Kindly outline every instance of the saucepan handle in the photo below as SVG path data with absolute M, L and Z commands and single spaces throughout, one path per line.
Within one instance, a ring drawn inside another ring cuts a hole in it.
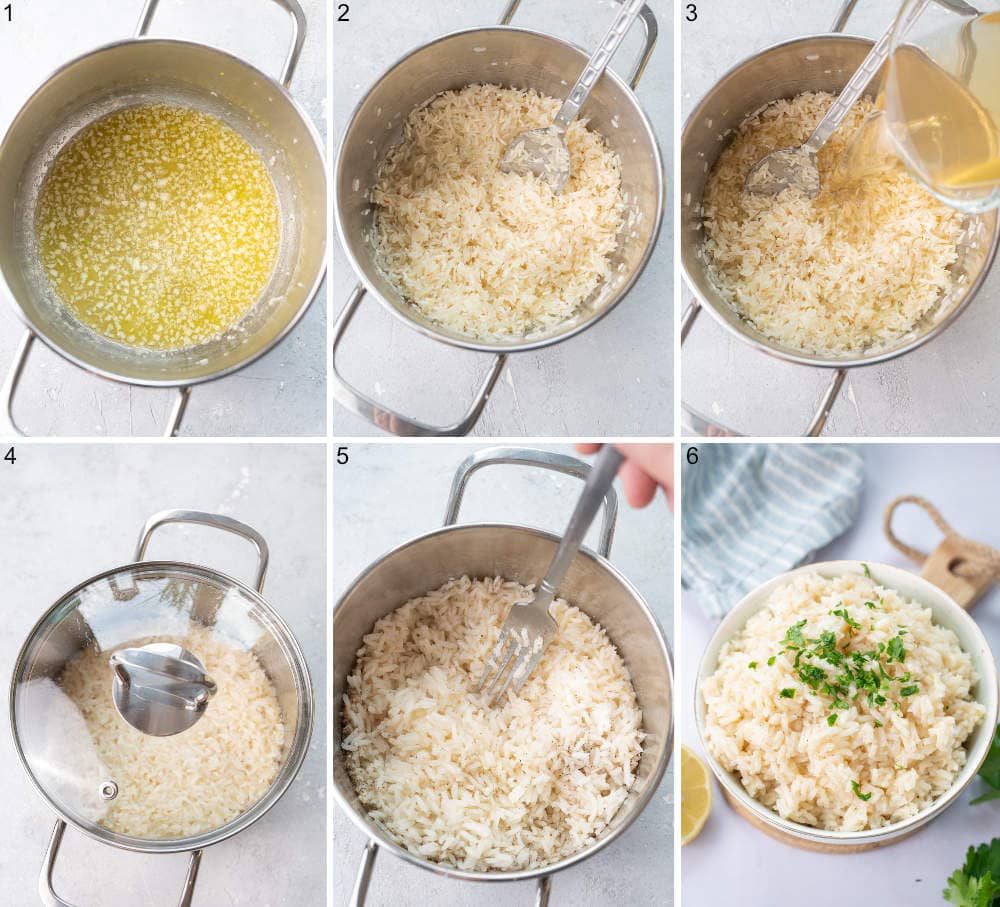
M 832 33 L 839 33 L 845 30 L 859 0 L 844 0 L 831 29 Z M 978 15 L 977 9 L 963 0 L 935 0 L 940 5 L 964 15 Z
M 330 378 L 334 397 L 341 405 L 378 427 L 398 436 L 415 437 L 430 437 L 463 436 L 469 433 L 478 420 L 506 363 L 507 354 L 498 354 L 475 399 L 461 420 L 448 426 L 435 426 L 409 418 L 387 408 L 364 394 L 347 382 L 337 369 L 336 362 L 337 353 L 348 326 L 366 293 L 364 285 L 359 283 L 354 289 L 348 301 L 334 323 L 332 355 Z
M 53 879 L 56 860 L 67 824 L 62 820 L 57 820 L 46 851 L 39 879 L 39 896 L 44 907 L 74 907 L 71 903 L 60 897 L 55 891 Z M 177 907 L 191 907 L 196 882 L 202 854 L 202 850 L 192 851 L 189 861 L 188 868 L 181 897 Z
M 512 447 L 494 447 L 481 450 L 471 455 L 462 462 L 456 471 L 449 495 L 444 521 L 444 525 L 451 525 L 457 522 L 467 483 L 472 474 L 486 466 L 500 464 L 524 465 L 547 469 L 586 480 L 592 468 L 589 464 L 572 457 L 547 451 Z M 604 558 L 609 557 L 617 518 L 617 495 L 613 487 L 609 487 L 603 501 L 603 515 L 599 537 L 598 551 Z
M 134 561 L 143 561 L 151 537 L 155 530 L 166 524 L 177 523 L 204 525 L 234 534 L 246 539 L 254 545 L 258 558 L 258 562 L 254 580 L 254 586 L 258 592 L 262 592 L 269 561 L 269 550 L 266 540 L 259 532 L 248 525 L 224 515 L 192 510 L 175 509 L 160 512 L 150 517 L 143 528 L 135 552 Z
M 297 0 L 272 0 L 289 14 L 292 21 L 292 30 L 290 46 L 280 73 L 279 80 L 285 87 L 289 87 L 301 53 L 305 39 L 307 22 L 304 12 Z M 159 4 L 160 0 L 146 0 L 140 19 L 135 32 L 136 37 L 146 36 Z
M 852 15 L 859 1 L 860 0 L 844 0 L 831 29 L 832 33 L 839 33 L 845 30 Z
M 631 69 L 627 78 L 628 82 L 633 89 L 637 87 L 647 65 L 657 40 L 658 34 L 658 23 L 648 4 L 643 6 L 638 15 L 644 29 L 644 42 L 643 47 Z M 509 25 L 521 4 L 521 0 L 509 0 L 499 22 L 500 25 Z M 625 0 L 617 0 L 624 5 Z
M 848 371 L 842 368 L 835 370 L 832 378 L 820 402 L 816 412 L 806 432 L 806 437 L 817 437 L 821 435 L 842 387 Z
M 709 437 L 738 437 L 739 434 L 717 422 L 708 418 L 687 405 L 682 399 L 681 403 L 682 413 L 682 430 L 685 435 L 691 435 Z M 680 329 L 680 341 L 682 348 L 701 311 L 701 305 L 696 301 L 692 301 L 683 314 Z
M 840 368 L 835 370 L 832 378 L 805 433 L 805 437 L 817 437 L 821 435 L 846 378 L 847 370 Z M 737 433 L 691 408 L 682 400 L 683 433 L 708 437 L 740 437 Z M 680 340 L 683 345 L 701 310 L 700 304 L 696 301 L 689 304 L 682 317 Z
M 379 848 L 377 842 L 369 839 L 362 856 L 362 860 L 355 878 L 354 885 L 349 903 L 351 907 L 364 907 L 367 897 L 375 862 Z M 551 888 L 551 876 L 544 876 L 538 880 L 536 894 L 535 907 L 548 907 Z
M 0 391 L 0 435 L 7 435 L 25 437 L 26 433 L 16 423 L 13 411 L 15 395 L 32 347 L 36 338 L 35 334 L 29 330 L 24 334 L 16 352 L 14 361 Z M 175 437 L 179 431 L 191 392 L 191 387 L 180 387 L 162 436 L 167 437 Z

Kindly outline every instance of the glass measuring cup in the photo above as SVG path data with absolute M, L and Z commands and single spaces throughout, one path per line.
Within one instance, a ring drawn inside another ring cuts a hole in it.
M 976 10 L 964 2 L 930 2 L 911 29 L 904 31 L 901 25 L 916 6 L 925 4 L 926 0 L 904 0 L 897 15 L 890 53 L 879 92 L 880 119 L 885 139 L 913 176 L 938 199 L 963 212 L 980 213 L 1000 206 L 1000 0 L 975 0 Z

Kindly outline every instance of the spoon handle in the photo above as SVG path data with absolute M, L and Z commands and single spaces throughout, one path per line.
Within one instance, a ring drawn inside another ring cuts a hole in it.
M 551 601 L 576 555 L 597 512 L 601 506 L 623 460 L 621 453 L 612 444 L 605 444 L 601 449 L 587 478 L 585 486 L 578 500 L 557 550 L 539 587 L 536 601 L 543 599 L 546 608 Z
M 612 25 L 595 51 L 556 116 L 554 123 L 564 131 L 576 117 L 589 96 L 594 86 L 605 70 L 643 6 L 646 0 L 623 0 L 621 7 Z
M 900 34 L 907 32 L 930 2 L 930 0 L 918 0 L 909 10 L 906 15 L 898 24 L 895 20 L 874 46 L 803 146 L 808 151 L 815 155 L 825 144 L 844 119 L 851 108 L 889 57 L 891 42 L 898 26 L 901 30 Z

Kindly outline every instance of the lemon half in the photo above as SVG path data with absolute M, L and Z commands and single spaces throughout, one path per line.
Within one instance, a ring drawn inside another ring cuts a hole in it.
M 712 804 L 712 784 L 710 774 L 703 760 L 692 750 L 685 745 L 681 746 L 681 844 L 685 845 L 697 837 L 708 819 Z

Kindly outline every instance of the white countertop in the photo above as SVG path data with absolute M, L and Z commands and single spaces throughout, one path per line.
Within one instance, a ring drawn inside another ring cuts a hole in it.
M 995 267 L 982 288 L 963 315 L 947 331 L 918 350 L 889 363 L 850 371 L 826 428 L 826 436 L 992 436 L 1000 433 L 1000 378 L 994 341 L 996 312 L 1000 299 L 1000 268 Z M 701 312 L 685 344 L 682 359 L 682 394 L 686 404 L 732 431 L 759 436 L 803 435 L 832 375 L 825 371 L 786 363 L 757 352 L 722 328 L 707 312 Z M 755 52 L 785 40 L 828 31 L 842 3 L 838 0 L 803 3 L 798 0 L 761 0 L 756 4 L 739 0 L 713 0 L 699 4 L 699 21 L 682 25 L 683 75 L 680 112 L 684 120 L 724 72 Z M 882 34 L 898 4 L 861 0 L 846 32 L 871 37 Z M 684 308 L 694 298 L 685 283 L 681 295 Z
M 459 463 L 477 448 L 466 443 L 350 445 L 350 465 L 334 469 L 334 602 L 368 564 L 398 544 L 441 525 L 452 476 Z M 553 906 L 603 907 L 612 904 L 657 907 L 672 904 L 673 876 L 672 842 L 673 778 L 672 765 L 656 794 L 634 826 L 596 856 L 553 877 L 551 902 Z M 459 522 L 482 520 L 521 523 L 561 532 L 570 514 L 581 483 L 576 479 L 527 467 L 495 466 L 482 469 L 470 479 Z M 662 495 L 642 512 L 630 509 L 621 494 L 616 536 L 610 559 L 646 598 L 669 640 L 672 636 L 672 521 Z M 376 862 L 367 907 L 459 907 L 485 900 L 493 907 L 520 907 L 534 902 L 534 883 L 477 884 L 444 879 L 383 853 Z M 334 905 L 346 905 L 366 838 L 337 806 L 332 807 Z M 571 447 L 533 446 L 572 454 Z M 593 530 L 587 544 L 595 543 Z
M 613 312 L 581 334 L 561 344 L 511 357 L 473 434 L 484 436 L 663 436 L 673 434 L 673 355 L 672 180 L 668 178 L 667 214 L 652 259 L 637 284 Z M 342 375 L 363 392 L 400 413 L 442 425 L 455 421 L 471 403 L 492 357 L 453 348 L 431 340 L 404 325 L 368 295 L 350 325 L 337 356 Z M 496 24 L 506 0 L 452 0 L 422 5 L 418 16 L 411 0 L 382 0 L 351 5 L 351 23 L 333 23 L 334 121 L 333 146 L 336 150 L 354 107 L 382 73 L 403 54 L 433 38 L 457 29 Z M 659 23 L 659 39 L 636 94 L 656 130 L 669 178 L 673 130 L 673 25 L 667 0 L 647 0 Z M 512 24 L 541 30 L 592 48 L 610 23 L 611 0 L 524 0 Z M 339 312 L 357 280 L 337 238 L 333 239 L 332 312 Z M 334 433 L 341 436 L 378 435 L 382 431 L 334 404 Z M 612 65 L 622 73 L 636 56 L 640 27 L 636 24 Z
M 326 329 L 324 284 L 305 316 L 288 337 L 266 356 L 236 374 L 194 388 L 181 433 L 188 436 L 324 435 L 326 431 Z M 15 413 L 21 428 L 32 435 L 89 436 L 158 435 L 166 424 L 175 391 L 124 386 L 88 375 L 38 342 L 33 349 L 16 398 Z M 57 0 L 13 0 L 13 23 L 0 22 L 0 134 L 4 133 L 21 106 L 54 69 L 70 59 L 108 42 L 132 36 L 144 3 L 139 0 L 95 0 L 91 3 L 68 3 Z M 214 0 L 206 4 L 191 0 L 162 0 L 150 33 L 197 40 L 228 49 L 275 75 L 286 53 L 290 19 L 278 6 L 265 0 Z M 290 90 L 325 137 L 327 4 L 322 0 L 301 0 L 308 20 L 306 43 Z M 6 377 L 24 329 L 7 300 L 0 302 L 0 374 Z
M 854 855 L 831 855 L 806 852 L 772 840 L 734 813 L 715 784 L 713 811 L 700 837 L 682 849 L 683 894 L 686 907 L 738 904 L 748 907 L 841 907 L 846 903 L 916 907 L 938 907 L 947 877 L 964 862 L 966 849 L 1000 834 L 1000 800 L 971 807 L 967 804 L 983 787 L 978 780 L 944 814 L 910 838 L 880 850 Z M 996 478 L 1000 455 L 995 446 L 866 446 L 866 485 L 858 521 L 847 534 L 817 553 L 816 560 L 864 559 L 917 569 L 892 548 L 881 531 L 884 507 L 897 495 L 912 493 L 927 497 L 960 534 L 1000 547 L 1000 533 L 996 521 Z M 681 677 L 681 741 L 699 751 L 693 704 L 697 663 L 716 625 L 700 611 L 693 596 L 685 593 L 681 613 L 682 654 Z M 923 513 L 913 506 L 899 509 L 893 524 L 900 538 L 926 551 L 934 548 L 941 536 Z M 972 611 L 995 652 L 1000 651 L 1000 591 L 995 586 Z
M 244 832 L 205 850 L 194 898 L 196 906 L 306 907 L 325 903 L 326 813 L 325 713 L 326 539 L 325 451 L 322 445 L 244 446 L 163 445 L 74 446 L 21 444 L 16 448 L 17 462 L 0 473 L 0 566 L 5 604 L 0 633 L 0 676 L 8 683 L 17 653 L 40 614 L 76 584 L 101 571 L 130 561 L 143 524 L 152 513 L 169 508 L 201 509 L 226 514 L 258 528 L 270 545 L 271 562 L 263 595 L 289 624 L 305 652 L 316 696 L 316 724 L 309 754 L 297 779 L 271 811 Z M 136 855 L 97 843 L 71 828 L 66 834 L 56 870 L 57 891 L 71 903 L 99 907 L 176 904 L 180 895 L 187 855 Z M 38 904 L 37 878 L 56 815 L 31 785 L 16 756 L 11 735 L 6 731 L 0 739 L 0 800 L 4 805 L 4 832 L 0 854 L 0 901 L 9 904 Z M 153 537 L 148 556 L 200 563 L 249 581 L 256 557 L 246 541 L 204 527 L 167 526 Z

